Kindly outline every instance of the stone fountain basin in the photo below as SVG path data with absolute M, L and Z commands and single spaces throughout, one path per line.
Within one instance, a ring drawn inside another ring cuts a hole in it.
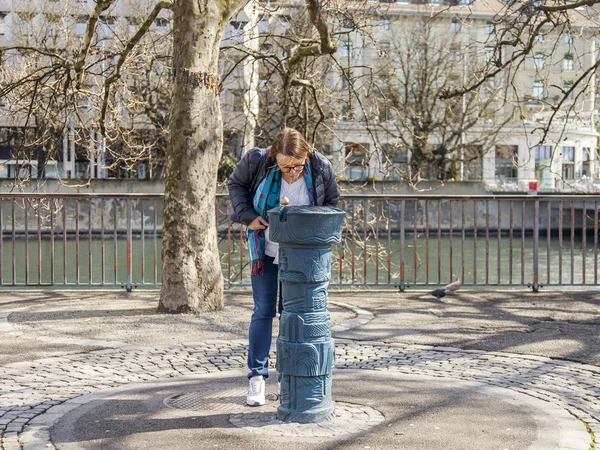
M 279 206 L 268 211 L 269 221 L 269 236 L 272 241 L 282 244 L 297 244 L 312 245 L 340 243 L 342 235 L 342 227 L 345 211 L 337 208 L 326 206 Z

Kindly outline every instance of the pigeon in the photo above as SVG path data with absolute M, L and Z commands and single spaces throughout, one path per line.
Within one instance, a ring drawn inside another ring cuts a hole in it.
M 436 289 L 430 292 L 429 294 L 439 299 L 444 297 L 447 295 L 456 295 L 456 291 L 462 286 L 459 278 L 458 280 L 445 286 L 446 287 Z
M 460 289 L 461 285 L 461 282 L 459 278 L 458 280 L 445 286 L 445 288 L 446 294 L 451 295 L 456 295 L 456 291 Z
M 446 296 L 447 292 L 446 288 L 439 288 L 430 292 L 430 296 L 431 295 L 439 299 Z

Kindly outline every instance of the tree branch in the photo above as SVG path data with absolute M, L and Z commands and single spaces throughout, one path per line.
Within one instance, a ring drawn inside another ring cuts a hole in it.
M 312 23 L 319 33 L 320 39 L 320 54 L 333 54 L 336 50 L 336 48 L 332 41 L 327 22 L 318 0 L 306 0 L 306 4 L 309 12 L 309 16 Z
M 116 0 L 98 0 L 94 9 L 90 15 L 86 30 L 82 51 L 74 65 L 74 69 L 77 75 L 76 86 L 78 90 L 83 82 L 84 72 L 83 68 L 92 43 L 92 39 L 95 32 L 100 15 L 110 7 Z
M 596 0 L 583 0 L 576 2 L 572 3 L 568 3 L 561 5 L 555 5 L 547 6 L 543 4 L 536 7 L 537 10 L 547 12 L 556 12 L 572 10 L 581 7 L 587 6 L 591 7 L 600 4 L 600 1 Z
M 107 79 L 104 86 L 104 98 L 101 111 L 100 122 L 100 128 L 103 135 L 105 134 L 105 121 L 109 98 L 111 85 L 121 77 L 121 71 L 122 67 L 130 53 L 137 44 L 147 32 L 152 24 L 156 19 L 159 13 L 164 9 L 172 9 L 173 5 L 171 2 L 163 0 L 156 4 L 154 8 L 133 37 L 129 41 L 125 48 L 121 53 L 113 74 L 109 77 Z

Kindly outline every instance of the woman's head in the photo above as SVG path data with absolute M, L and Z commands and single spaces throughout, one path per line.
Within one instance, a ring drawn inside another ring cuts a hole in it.
M 279 167 L 293 167 L 305 163 L 312 150 L 310 146 L 306 141 L 302 134 L 295 130 L 290 128 L 285 128 L 277 135 L 268 151 L 268 156 L 272 159 L 277 161 Z

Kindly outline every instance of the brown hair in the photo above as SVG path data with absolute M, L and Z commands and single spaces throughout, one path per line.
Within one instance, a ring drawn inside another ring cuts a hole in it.
M 268 151 L 268 157 L 275 160 L 277 154 L 280 154 L 300 159 L 306 157 L 311 153 L 312 149 L 302 134 L 296 130 L 291 128 L 286 128 L 278 133 Z

